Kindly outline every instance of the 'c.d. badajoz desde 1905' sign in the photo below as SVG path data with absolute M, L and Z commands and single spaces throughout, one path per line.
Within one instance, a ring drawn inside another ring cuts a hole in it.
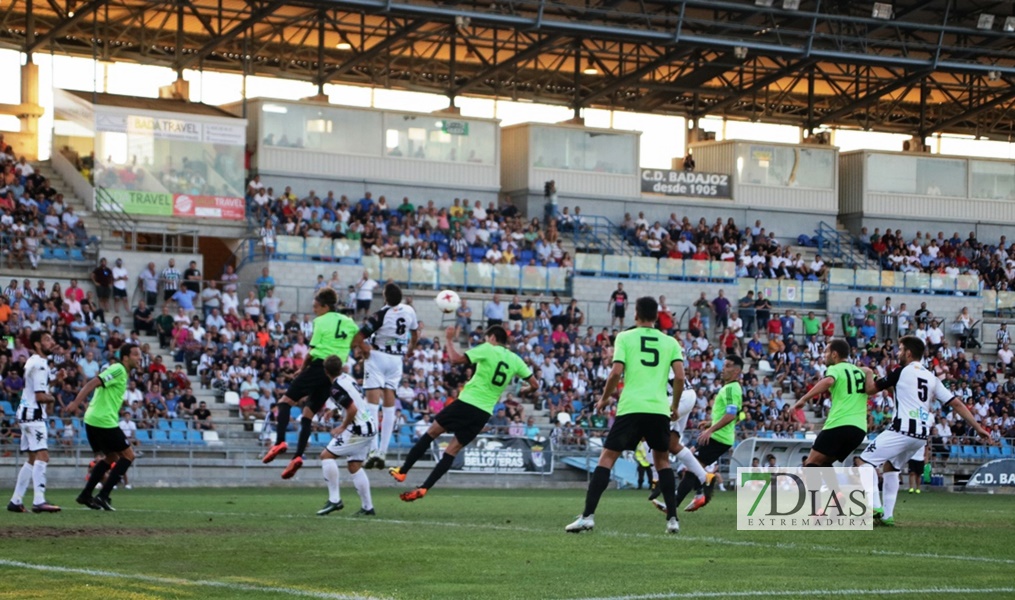
M 657 169 L 641 169 L 641 193 L 674 196 L 720 198 L 731 198 L 731 189 L 729 183 L 729 175 L 710 173 Z

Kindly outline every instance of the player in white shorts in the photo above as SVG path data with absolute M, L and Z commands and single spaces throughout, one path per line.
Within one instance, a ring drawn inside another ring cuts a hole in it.
M 690 450 L 682 445 L 681 438 L 686 426 L 690 412 L 695 406 L 697 395 L 693 389 L 684 389 L 684 381 L 676 386 L 671 378 L 669 386 L 671 406 L 673 395 L 680 393 L 676 418 L 670 423 L 670 442 L 669 453 L 676 456 L 679 462 L 703 484 L 707 485 L 711 481 L 702 465 Z M 665 512 L 665 505 L 655 499 L 662 493 L 657 486 L 648 498 L 659 508 Z M 701 505 L 707 504 L 708 498 L 706 497 Z
M 989 433 L 983 429 L 959 398 L 953 395 L 935 375 L 921 364 L 925 349 L 925 343 L 915 336 L 904 336 L 899 340 L 898 353 L 899 366 L 886 377 L 875 381 L 869 373 L 865 387 L 868 395 L 894 388 L 895 408 L 889 425 L 860 455 L 861 460 L 877 469 L 883 467 L 884 503 L 875 485 L 873 492 L 875 520 L 883 525 L 894 526 L 894 510 L 900 485 L 899 473 L 912 455 L 925 446 L 928 436 L 928 423 L 931 417 L 929 409 L 931 400 L 935 399 L 943 405 L 949 405 L 982 437 L 989 441 Z
M 366 408 L 366 403 L 354 379 L 343 371 L 342 359 L 333 355 L 326 359 L 323 365 L 325 372 L 333 381 L 329 400 L 342 410 L 343 416 L 341 424 L 332 431 L 333 438 L 320 455 L 323 474 L 328 487 L 329 500 L 316 515 L 323 516 L 344 508 L 340 495 L 338 458 L 346 458 L 348 471 L 352 476 L 353 483 L 361 500 L 361 508 L 356 515 L 374 515 L 369 480 L 362 466 L 377 431 L 376 418 Z
M 388 283 L 384 289 L 385 306 L 370 317 L 360 330 L 364 341 L 360 344 L 361 355 L 365 357 L 364 374 L 364 387 L 368 404 L 367 409 L 372 412 L 376 421 L 379 406 L 383 396 L 383 404 L 380 437 L 374 439 L 369 457 L 364 467 L 384 469 L 386 456 L 390 443 L 396 418 L 396 400 L 395 391 L 402 380 L 404 357 L 414 351 L 419 335 L 416 313 L 412 307 L 402 303 L 403 294 L 396 284 Z
M 60 507 L 47 503 L 45 498 L 46 484 L 46 471 L 49 459 L 48 450 L 47 412 L 46 407 L 56 400 L 49 392 L 50 372 L 48 357 L 56 345 L 48 332 L 40 330 L 30 333 L 29 345 L 33 352 L 26 362 L 24 368 L 24 386 L 20 403 L 16 410 L 16 417 L 19 423 L 21 435 L 20 449 L 28 455 L 27 462 L 19 469 L 15 490 L 6 509 L 11 512 L 27 512 L 23 504 L 23 498 L 30 483 L 34 483 L 32 513 L 59 512 Z

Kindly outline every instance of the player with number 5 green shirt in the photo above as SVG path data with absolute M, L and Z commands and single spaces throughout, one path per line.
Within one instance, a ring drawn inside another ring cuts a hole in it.
M 668 394 L 669 366 L 674 362 L 683 361 L 682 350 L 675 339 L 654 328 L 637 327 L 618 334 L 615 342 L 614 363 L 624 364 L 624 386 L 618 404 L 616 416 L 639 413 L 670 415 L 675 409 Z
M 865 439 L 867 431 L 867 408 L 868 396 L 865 390 L 870 370 L 857 367 L 847 361 L 850 356 L 850 347 L 844 339 L 832 339 L 826 347 L 824 358 L 827 367 L 823 378 L 798 400 L 793 411 L 801 409 L 811 400 L 829 392 L 831 398 L 831 407 L 821 432 L 817 436 L 804 466 L 831 466 L 836 461 L 844 462 Z
M 452 365 L 472 365 L 475 371 L 457 399 L 444 407 L 435 417 L 434 422 L 409 451 L 403 465 L 389 469 L 390 476 L 403 483 L 410 469 L 430 448 L 433 441 L 445 433 L 453 433 L 454 437 L 447 445 L 431 473 L 421 486 L 399 495 L 403 501 L 410 502 L 422 498 L 451 467 L 458 453 L 482 432 L 490 418 L 493 408 L 507 387 L 516 377 L 527 381 L 529 387 L 520 391 L 518 395 L 528 395 L 538 389 L 538 383 L 530 368 L 522 359 L 507 348 L 508 333 L 501 325 L 493 325 L 486 330 L 486 342 L 461 354 L 456 347 L 456 328 L 446 329 L 446 349 Z

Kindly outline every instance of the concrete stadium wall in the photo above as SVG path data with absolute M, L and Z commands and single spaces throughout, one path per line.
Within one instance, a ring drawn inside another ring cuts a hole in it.
M 593 277 L 574 277 L 573 282 L 573 293 L 575 298 L 589 303 L 590 312 L 587 316 L 587 322 L 598 329 L 610 325 L 612 310 L 607 308 L 608 301 L 618 282 L 624 284 L 624 290 L 628 293 L 629 303 L 625 325 L 629 326 L 634 323 L 634 301 L 641 296 L 651 296 L 657 299 L 661 295 L 666 296 L 667 303 L 676 318 L 680 317 L 685 308 L 691 308 L 702 292 L 706 292 L 706 297 L 710 300 L 716 297 L 720 289 L 725 290 L 727 296 L 735 303 L 738 286 L 731 284 L 698 283 L 667 281 L 655 281 Z M 683 325 L 687 322 L 685 318 Z
M 364 196 L 365 192 L 370 191 L 375 201 L 381 196 L 385 196 L 389 206 L 393 209 L 401 203 L 403 197 L 407 197 L 418 207 L 432 200 L 438 208 L 451 206 L 455 197 L 482 201 L 485 208 L 490 201 L 497 202 L 500 190 L 466 189 L 456 189 L 446 186 L 435 186 L 413 185 L 335 178 L 326 179 L 303 176 L 279 175 L 271 173 L 262 173 L 262 182 L 267 187 L 273 187 L 276 194 L 281 194 L 287 186 L 291 186 L 295 194 L 302 198 L 312 190 L 323 199 L 329 190 L 334 192 L 336 199 L 346 194 L 352 204 Z

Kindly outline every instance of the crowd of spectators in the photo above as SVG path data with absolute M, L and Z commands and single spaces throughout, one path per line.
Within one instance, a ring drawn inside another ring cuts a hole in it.
M 69 257 L 72 251 L 79 252 L 91 242 L 82 220 L 75 213 L 73 207 L 65 204 L 63 194 L 51 186 L 49 181 L 24 157 L 16 158 L 13 149 L 2 141 L 4 135 L 0 134 L 0 219 L 0 250 L 5 264 L 19 268 L 37 268 L 45 249 L 58 249 Z

